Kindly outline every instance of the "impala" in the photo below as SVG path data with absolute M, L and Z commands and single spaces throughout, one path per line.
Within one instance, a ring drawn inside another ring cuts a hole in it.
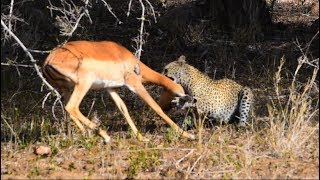
M 143 141 L 149 140 L 140 134 L 129 114 L 125 104 L 115 90 L 117 87 L 125 86 L 135 93 L 161 117 L 176 131 L 182 134 L 183 137 L 194 139 L 194 135 L 187 133 L 177 126 L 162 110 L 145 89 L 142 83 L 148 82 L 163 86 L 169 96 L 185 96 L 183 88 L 165 76 L 151 69 L 140 61 L 128 50 L 124 47 L 114 42 L 108 41 L 97 42 L 83 41 L 73 41 L 65 44 L 54 49 L 45 60 L 42 70 L 45 77 L 49 83 L 61 92 L 66 102 L 65 108 L 74 122 L 84 134 L 86 130 L 84 126 L 97 131 L 98 134 L 103 137 L 105 142 L 109 142 L 110 138 L 104 130 L 86 117 L 80 112 L 79 107 L 82 100 L 90 89 L 106 89 L 121 112 L 124 116 L 138 140 Z

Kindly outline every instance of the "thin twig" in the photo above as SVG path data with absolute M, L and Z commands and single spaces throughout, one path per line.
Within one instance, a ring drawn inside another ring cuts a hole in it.
M 306 52 L 305 53 L 307 54 L 309 50 L 311 44 L 316 37 L 317 35 L 318 37 L 319 31 L 316 32 L 316 33 L 308 43 L 307 46 Z M 319 43 L 318 41 L 317 43 Z
M 135 73 L 139 74 L 140 73 L 139 64 L 141 56 L 142 51 L 143 51 L 142 47 L 144 43 L 143 34 L 144 36 L 144 22 L 146 21 L 145 14 L 145 6 L 143 2 L 143 0 L 139 0 L 141 7 L 141 17 L 137 19 L 141 20 L 141 22 L 138 37 L 134 39 L 136 43 L 137 49 L 136 47 L 135 55 L 137 58 L 137 62 L 134 68 Z M 145 0 L 148 4 L 149 5 L 151 10 L 154 17 L 155 22 L 157 22 L 156 19 L 155 12 L 154 14 L 154 9 L 150 2 L 147 0 Z M 130 15 L 131 4 L 133 2 L 130 0 L 128 7 L 127 17 L 128 16 Z
M 53 9 L 49 8 L 53 6 L 50 0 L 48 0 L 48 1 L 50 5 L 48 8 L 50 10 L 50 14 L 52 18 L 53 16 L 52 10 Z
M 132 0 L 130 0 L 128 6 L 127 17 L 129 17 L 131 9 Z
M 142 1 L 143 0 L 139 0 L 142 10 L 141 17 L 137 19 L 141 20 L 140 31 L 139 29 L 139 34 L 136 41 L 137 47 L 135 54 L 136 58 L 137 56 L 137 61 L 135 66 L 134 69 L 134 70 L 136 74 L 140 74 L 139 64 L 141 56 L 142 48 L 143 43 L 144 45 L 143 38 L 144 25 L 145 17 L 145 7 Z
M 52 51 L 50 50 L 45 51 L 39 50 L 28 49 L 29 52 L 36 53 L 44 54 L 49 53 Z
M 192 151 L 193 149 L 193 151 L 196 149 L 192 148 L 179 148 L 181 149 L 177 148 L 146 148 L 144 149 L 130 150 L 116 151 L 119 152 L 136 152 L 145 151 L 160 150 L 165 150 L 174 151 L 172 150 L 181 151 Z
M 105 102 L 104 99 L 103 94 L 101 94 L 100 98 L 101 96 L 101 100 L 105 108 L 107 107 Z
M 47 99 L 51 94 L 51 92 L 49 92 L 45 97 L 42 103 L 42 108 L 44 108 L 44 105 Z
M 185 179 L 188 179 L 188 177 L 193 169 L 194 169 L 196 165 L 202 158 L 204 154 L 203 152 L 197 159 L 194 163 L 190 169 L 188 169 Z
M 65 113 L 62 102 L 61 101 L 61 97 L 58 98 L 57 97 L 53 104 L 52 108 L 52 112 L 53 116 L 57 121 L 58 119 L 55 115 L 55 107 L 57 102 L 59 102 L 60 106 L 62 110 L 63 115 L 65 118 Z
M 19 64 L 3 63 L 1 63 L 1 66 L 11 66 L 20 67 L 31 68 L 35 67 L 33 65 L 29 65 Z
M 139 33 L 138 44 L 137 55 L 138 61 L 140 60 L 141 56 L 143 41 L 143 33 L 144 29 L 145 13 L 145 7 L 142 1 L 143 0 L 139 0 L 139 1 L 141 5 L 142 10 L 140 11 L 142 11 L 141 16 L 139 19 L 141 20 L 141 23 Z
M 192 154 L 193 154 L 195 149 L 191 149 L 190 152 L 183 157 L 181 158 L 177 161 L 176 160 L 175 166 L 177 167 L 181 161 L 182 161 L 186 158 L 190 156 Z
M 101 0 L 107 8 L 108 10 L 115 19 L 116 17 L 117 23 L 122 24 L 123 22 L 116 16 L 112 10 L 112 8 L 105 0 Z
M 6 124 L 10 130 L 12 134 L 13 134 L 16 139 L 16 140 L 20 141 L 18 136 L 14 131 L 13 129 L 7 121 L 5 116 L 4 118 L 4 116 L 1 112 L 1 118 Z
M 157 23 L 157 19 L 156 18 L 154 9 L 152 5 L 149 1 L 150 0 L 145 0 L 150 7 L 150 8 L 152 12 L 152 14 L 154 18 L 155 23 Z
M 11 31 L 12 29 L 12 24 L 11 23 L 13 10 L 14 0 L 11 0 L 10 8 L 9 13 L 9 18 L 8 27 Z
M 52 17 L 52 10 L 57 11 L 62 14 L 62 16 L 58 16 L 56 17 L 58 26 L 60 27 L 60 34 L 67 37 L 66 41 L 68 41 L 71 37 L 75 31 L 80 25 L 80 22 L 83 16 L 86 15 L 91 23 L 92 23 L 88 9 L 87 9 L 89 4 L 89 0 L 84 1 L 85 5 L 84 6 L 78 7 L 74 4 L 72 0 L 68 1 L 60 0 L 61 2 L 62 8 L 60 7 L 53 6 L 49 0 L 49 2 L 50 6 L 48 8 L 50 11 Z
M 71 37 L 76 29 L 77 29 L 78 26 L 80 21 L 85 14 L 85 11 L 82 13 L 81 14 L 77 20 L 74 26 L 73 25 L 73 30 L 72 28 L 71 32 L 67 33 L 67 36 Z
M 96 96 L 95 98 L 94 96 L 93 101 L 89 110 L 87 117 L 90 117 L 91 112 L 94 106 L 96 100 Z

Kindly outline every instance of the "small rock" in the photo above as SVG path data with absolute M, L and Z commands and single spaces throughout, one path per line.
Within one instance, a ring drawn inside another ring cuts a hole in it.
M 51 148 L 50 147 L 42 146 L 38 146 L 34 148 L 34 153 L 38 155 L 50 155 L 51 153 Z
M 319 2 L 314 2 L 311 4 L 311 8 L 310 12 L 312 15 L 319 16 Z
M 58 157 L 55 159 L 58 165 L 61 164 L 64 160 L 64 158 Z
M 1 175 L 6 174 L 8 174 L 8 171 L 6 167 L 1 166 Z

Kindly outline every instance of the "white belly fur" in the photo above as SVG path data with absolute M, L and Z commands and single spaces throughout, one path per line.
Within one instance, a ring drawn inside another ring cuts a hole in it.
M 94 82 L 93 83 L 91 87 L 91 89 L 97 89 L 110 88 L 114 88 L 123 86 L 126 83 L 122 82 L 109 80 L 97 80 Z

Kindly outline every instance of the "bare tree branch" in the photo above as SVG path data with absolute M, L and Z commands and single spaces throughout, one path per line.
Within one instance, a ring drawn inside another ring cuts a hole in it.
M 130 0 L 128 6 L 127 17 L 129 17 L 131 9 L 132 1 L 133 0 Z
M 12 32 L 14 29 L 14 28 L 16 21 L 20 21 L 26 23 L 23 19 L 17 17 L 13 14 L 14 0 L 11 0 L 9 8 L 9 13 L 8 15 L 2 14 L 1 15 L 1 19 L 6 22 L 8 23 L 8 27 Z M 4 36 L 0 38 L 4 41 L 2 42 L 5 43 L 8 38 L 10 38 L 9 34 L 6 30 L 4 33 Z
M 53 5 L 52 4 L 50 0 L 49 1 L 50 6 L 48 8 L 53 16 L 52 11 L 52 10 L 57 11 L 64 15 L 60 16 L 56 16 L 56 20 L 57 20 L 56 24 L 59 26 L 60 30 L 60 34 L 64 36 L 67 36 L 68 38 L 66 41 L 72 36 L 76 29 L 80 26 L 80 22 L 83 16 L 86 15 L 89 19 L 92 24 L 92 21 L 90 17 L 88 9 L 87 9 L 89 4 L 89 0 L 84 1 L 84 6 L 79 7 L 74 4 L 72 0 L 69 1 L 70 3 L 66 2 L 68 1 L 61 0 L 60 0 L 63 7 L 57 7 Z
M 89 2 L 89 0 L 86 0 L 85 4 L 85 8 L 78 18 L 74 26 L 73 25 L 73 30 L 72 28 L 71 32 L 68 33 L 67 36 L 71 37 L 74 32 L 77 28 L 79 24 L 80 21 L 85 14 L 87 14 L 88 15 L 86 10 L 87 8 L 87 6 Z
M 155 14 L 154 9 L 152 5 L 149 1 L 150 0 L 145 0 L 149 6 L 152 12 L 152 14 L 154 18 L 155 23 L 157 23 L 157 20 Z
M 6 119 L 7 119 L 3 114 L 1 110 L 1 119 L 5 122 L 12 134 L 13 136 L 14 134 L 15 140 L 15 141 L 19 141 L 20 142 L 19 136 L 17 134 L 10 125 L 7 121 Z
M 85 12 L 84 12 L 82 13 L 81 14 L 79 18 L 78 18 L 74 26 L 73 25 L 73 30 L 72 28 L 71 32 L 65 34 L 70 37 L 71 37 L 74 32 L 77 28 L 79 24 L 80 21 L 85 14 Z
M 13 10 L 14 0 L 11 0 L 10 8 L 9 13 L 9 18 L 8 27 L 11 31 L 12 30 L 12 26 L 11 22 L 12 14 Z
M 135 56 L 136 56 L 138 60 L 134 68 L 135 73 L 139 74 L 140 73 L 139 64 L 141 56 L 142 51 L 143 51 L 142 47 L 145 42 L 144 39 L 144 22 L 146 21 L 145 14 L 145 6 L 143 2 L 143 0 L 139 0 L 141 7 L 141 17 L 137 19 L 141 20 L 140 29 L 139 28 L 139 33 L 138 37 L 134 38 L 135 44 L 136 42 L 136 47 Z M 151 10 L 154 17 L 155 23 L 156 21 L 156 19 L 153 7 L 149 1 L 147 0 L 145 0 L 148 4 L 149 5 Z M 130 0 L 128 8 L 127 16 L 129 16 L 130 12 L 131 6 L 132 1 Z
M 25 46 L 20 40 L 7 26 L 3 21 L 1 18 L 1 24 L 4 29 L 4 30 L 8 32 L 10 36 L 12 36 L 15 40 L 20 46 L 24 51 L 30 59 L 30 60 L 33 65 L 34 69 L 35 69 L 37 74 L 41 79 L 44 84 L 52 91 L 54 92 L 57 97 L 55 103 L 57 102 L 61 105 L 63 114 L 65 114 L 63 107 L 63 105 L 61 101 L 61 96 L 58 91 L 51 86 L 46 80 L 43 76 L 37 64 L 36 65 L 36 61 L 28 50 Z M 54 116 L 55 118 L 55 115 Z
M 312 38 L 307 44 L 307 48 L 305 53 L 308 53 L 309 51 L 309 49 L 311 44 L 318 35 L 319 33 L 319 29 L 314 36 Z
M 142 45 L 144 44 L 143 40 L 144 24 L 145 19 L 146 21 L 145 16 L 145 7 L 142 1 L 143 0 L 139 0 L 142 10 L 141 9 L 142 13 L 140 18 L 138 18 L 142 21 L 141 22 L 139 33 L 138 43 L 139 47 L 137 52 L 137 56 L 139 60 L 140 60 L 142 49 Z
M 32 65 L 18 64 L 6 63 L 1 63 L 1 66 L 11 66 L 20 67 L 31 68 L 35 67 Z
M 39 50 L 28 49 L 29 52 L 38 53 L 43 54 L 50 53 L 50 50 L 45 51 Z
M 136 44 L 137 48 L 135 54 L 135 55 L 137 58 L 138 59 L 136 64 L 134 68 L 135 73 L 140 74 L 139 64 L 142 50 L 142 45 L 144 44 L 143 35 L 144 29 L 145 13 L 145 7 L 142 1 L 143 0 L 139 0 L 142 10 L 141 17 L 137 19 L 141 20 L 141 23 L 138 37 L 136 38 L 135 39 Z
M 51 92 L 47 93 L 47 94 L 44 98 L 43 102 L 42 103 L 42 108 L 44 108 L 45 101 L 46 101 L 49 96 L 50 96 L 52 92 Z

